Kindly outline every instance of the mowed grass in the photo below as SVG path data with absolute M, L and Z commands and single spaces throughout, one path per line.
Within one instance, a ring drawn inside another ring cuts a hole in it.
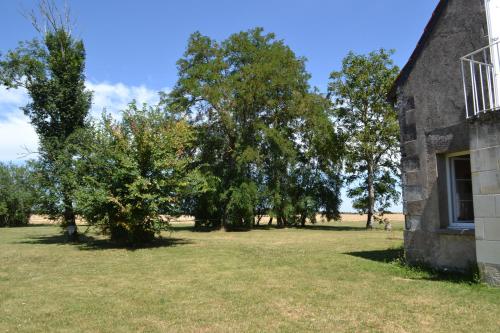
M 0 332 L 262 332 L 266 331 L 303 332 L 500 332 L 500 290 L 460 280 L 436 277 L 427 272 L 409 269 L 393 261 L 401 254 L 402 236 L 401 222 L 393 223 L 394 229 L 391 233 L 382 230 L 364 231 L 362 222 L 334 222 L 301 229 L 275 229 L 244 232 L 191 232 L 187 225 L 178 225 L 173 232 L 163 235 L 171 238 L 152 247 L 132 250 L 115 247 L 90 231 L 86 242 L 78 245 L 65 243 L 57 226 L 40 226 L 0 229 Z

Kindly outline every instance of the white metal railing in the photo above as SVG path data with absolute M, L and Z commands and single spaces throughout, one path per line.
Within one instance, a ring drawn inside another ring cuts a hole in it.
M 461 58 L 461 64 L 464 95 L 465 95 L 466 117 L 469 118 L 475 116 L 481 113 L 500 109 L 500 64 L 499 59 L 500 51 L 499 40 L 487 46 L 468 54 Z

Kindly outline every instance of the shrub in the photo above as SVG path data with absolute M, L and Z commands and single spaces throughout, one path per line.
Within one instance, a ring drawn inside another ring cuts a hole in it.
M 168 220 L 162 218 L 161 214 L 172 216 L 180 214 L 180 207 L 187 194 L 197 191 L 204 183 L 196 170 L 188 171 L 193 158 L 192 149 L 193 134 L 189 124 L 156 107 L 149 107 L 145 105 L 140 109 L 132 102 L 119 121 L 114 120 L 109 116 L 104 115 L 101 122 L 95 125 L 90 136 L 92 143 L 87 144 L 79 163 L 79 172 L 82 176 L 81 184 L 76 194 L 78 212 L 92 225 L 99 227 L 102 232 L 110 235 L 113 240 L 131 244 L 148 242 L 168 226 Z
M 34 208 L 36 196 L 34 190 L 32 173 L 28 167 L 22 166 L 8 165 L 0 163 L 0 227 L 24 225 L 28 223 L 31 214 Z
M 231 188 L 229 192 L 229 199 L 227 207 L 227 219 L 224 227 L 229 230 L 245 230 L 253 227 L 255 214 L 254 209 L 257 203 L 257 187 L 253 182 L 248 183 L 244 182 L 238 187 Z

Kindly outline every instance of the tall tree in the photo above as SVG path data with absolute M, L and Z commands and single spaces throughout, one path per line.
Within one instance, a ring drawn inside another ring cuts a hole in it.
M 295 224 L 313 218 L 319 209 L 330 218 L 337 217 L 339 201 L 338 150 L 332 149 L 323 155 L 325 142 L 331 143 L 333 147 L 340 147 L 335 131 L 327 113 L 329 101 L 311 90 L 308 84 L 309 75 L 305 69 L 305 59 L 297 57 L 290 48 L 272 34 L 264 34 L 261 27 L 231 35 L 228 39 L 220 43 L 198 33 L 191 35 L 184 57 L 178 61 L 179 79 L 167 102 L 178 112 L 186 114 L 197 129 L 200 166 L 214 189 L 191 201 L 189 209 L 201 223 L 236 228 L 247 228 L 253 225 L 255 217 L 268 213 L 282 226 Z M 319 139 L 319 131 L 324 138 Z
M 329 94 L 334 104 L 335 119 L 341 134 L 346 138 L 346 157 L 345 168 L 348 182 L 352 184 L 348 192 L 349 197 L 355 198 L 354 207 L 367 214 L 366 228 L 372 228 L 372 219 L 376 206 L 383 211 L 392 202 L 400 198 L 396 188 L 399 171 L 399 132 L 396 112 L 392 105 L 387 101 L 387 94 L 399 71 L 391 59 L 393 52 L 382 49 L 365 55 L 359 55 L 351 52 L 343 59 L 341 71 L 335 71 L 331 73 L 329 87 Z
M 51 1 L 40 1 L 40 16 L 32 15 L 34 26 L 41 33 L 42 37 L 26 42 L 21 42 L 17 49 L 8 52 L 4 58 L 0 60 L 0 82 L 10 88 L 24 87 L 32 100 L 22 109 L 30 119 L 39 137 L 40 144 L 39 153 L 39 169 L 44 185 L 45 210 L 53 219 L 61 217 L 71 236 L 76 237 L 76 228 L 73 192 L 75 188 L 76 177 L 73 163 L 78 144 L 78 132 L 86 126 L 86 120 L 91 104 L 91 93 L 85 89 L 85 49 L 82 41 L 74 38 L 71 33 L 71 26 L 68 15 L 59 11 Z

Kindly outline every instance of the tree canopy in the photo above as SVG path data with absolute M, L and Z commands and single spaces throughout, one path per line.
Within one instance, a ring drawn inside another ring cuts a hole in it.
M 383 210 L 399 197 L 396 190 L 398 169 L 398 126 L 396 113 L 385 97 L 399 69 L 391 61 L 391 51 L 382 50 L 365 55 L 350 54 L 343 60 L 342 69 L 331 74 L 327 97 L 309 85 L 310 76 L 305 67 L 306 59 L 298 56 L 281 40 L 259 28 L 233 34 L 223 41 L 217 41 L 198 32 L 191 35 L 185 52 L 178 62 L 178 79 L 172 92 L 161 94 L 160 104 L 139 106 L 133 101 L 116 120 L 104 113 L 101 120 L 93 121 L 88 117 L 92 95 L 85 87 L 85 49 L 82 41 L 74 38 L 68 26 L 49 2 L 42 1 L 41 12 L 48 25 L 41 38 L 23 43 L 0 59 L 0 83 L 10 88 L 24 87 L 32 100 L 23 108 L 40 138 L 39 159 L 31 165 L 35 170 L 30 179 L 36 182 L 37 202 L 42 212 L 76 230 L 76 213 L 115 240 L 136 243 L 151 240 L 167 226 L 169 217 L 187 213 L 195 217 L 197 227 L 224 228 L 229 230 L 253 228 L 266 215 L 279 226 L 302 226 L 308 221 L 315 224 L 318 212 L 329 220 L 339 218 L 340 190 L 345 179 L 350 185 L 348 196 L 355 198 L 354 207 L 368 214 L 367 227 L 371 227 L 375 209 Z M 3 168 L 2 179 L 14 179 L 12 169 Z M 5 203 L 0 203 L 0 216 L 8 210 Z
M 41 15 L 46 24 L 41 38 L 26 42 L 21 42 L 18 48 L 10 51 L 0 61 L 0 83 L 10 88 L 25 87 L 30 97 L 30 102 L 22 108 L 37 132 L 40 143 L 38 165 L 43 189 L 41 193 L 46 212 L 52 218 L 62 218 L 65 225 L 72 226 L 72 230 L 76 230 L 74 204 L 74 195 L 76 176 L 73 163 L 79 142 L 79 132 L 86 127 L 86 119 L 90 108 L 92 95 L 85 87 L 85 49 L 82 41 L 74 38 L 71 34 L 69 26 L 64 23 L 57 10 L 51 2 L 41 2 Z
M 145 105 L 139 107 L 132 102 L 119 120 L 114 120 L 108 115 L 104 114 L 102 120 L 93 126 L 88 132 L 87 142 L 77 163 L 78 172 L 81 176 L 76 194 L 78 211 L 89 224 L 99 227 L 104 233 L 109 234 L 113 240 L 133 244 L 150 241 L 168 226 L 168 218 L 181 214 L 181 205 L 187 196 L 203 191 L 205 182 L 195 169 L 188 169 L 193 161 L 194 132 L 187 122 L 170 117 L 168 111 Z
M 329 101 L 309 88 L 308 82 L 309 76 L 305 69 L 305 59 L 297 57 L 290 48 L 272 34 L 265 34 L 261 28 L 234 34 L 220 43 L 198 33 L 191 35 L 184 57 L 178 61 L 179 79 L 174 89 L 165 101 L 178 113 L 188 117 L 197 131 L 198 165 L 210 183 L 213 190 L 191 200 L 187 208 L 195 216 L 199 223 L 230 228 L 247 228 L 253 225 L 255 217 L 266 213 L 275 218 L 280 226 L 305 223 L 307 217 L 313 221 L 318 210 L 330 218 L 336 218 L 338 214 L 340 181 L 339 172 L 341 144 L 335 133 L 335 129 L 328 115 Z
M 35 211 L 37 202 L 37 193 L 32 170 L 30 166 L 17 166 L 10 164 L 6 164 L 0 163 L 0 227 L 11 226 L 17 226 L 27 224 L 31 214 Z
M 360 211 L 368 214 L 367 223 L 367 228 L 371 228 L 375 205 L 378 204 L 378 209 L 383 211 L 392 202 L 400 198 L 396 188 L 399 172 L 399 127 L 396 112 L 392 104 L 388 102 L 387 95 L 399 71 L 398 67 L 394 65 L 390 55 L 394 52 L 382 49 L 365 55 L 360 55 L 350 52 L 344 59 L 342 63 L 342 70 L 331 72 L 329 87 L 329 94 L 334 104 L 335 121 L 338 127 L 339 133 L 346 141 L 345 169 L 347 176 L 347 181 L 351 185 L 348 191 L 350 197 L 355 198 L 354 207 Z

